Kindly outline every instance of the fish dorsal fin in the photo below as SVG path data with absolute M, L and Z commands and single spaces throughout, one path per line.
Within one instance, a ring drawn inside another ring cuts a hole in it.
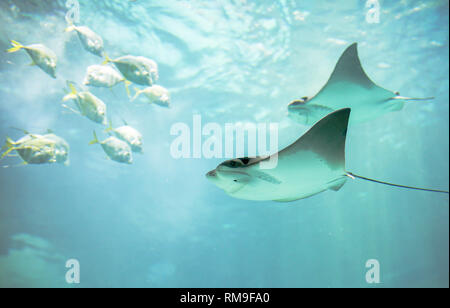
M 326 85 L 338 82 L 347 82 L 357 84 L 367 88 L 371 87 L 376 86 L 370 79 L 365 72 L 361 64 L 358 54 L 357 43 L 352 43 L 344 52 L 339 59 L 335 67 L 333 72 Z
M 321 156 L 332 169 L 345 169 L 345 144 L 350 113 L 350 108 L 345 108 L 334 112 L 328 115 L 315 124 L 312 128 L 294 143 L 282 151 L 280 152 L 280 156 L 285 155 L 294 155 L 298 152 L 303 151 L 311 151 Z

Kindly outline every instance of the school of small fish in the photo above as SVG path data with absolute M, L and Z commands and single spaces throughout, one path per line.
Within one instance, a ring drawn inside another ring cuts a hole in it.
M 143 56 L 124 55 L 115 59 L 110 59 L 104 50 L 104 43 L 102 37 L 86 26 L 80 26 L 70 23 L 64 32 L 75 32 L 85 50 L 94 55 L 105 59 L 102 64 L 88 66 L 82 85 L 93 87 L 111 88 L 123 82 L 130 101 L 134 101 L 142 94 L 146 102 L 164 107 L 170 107 L 170 92 L 162 86 L 154 84 L 159 80 L 158 66 L 156 62 Z M 101 142 L 94 130 L 94 138 L 89 144 L 99 144 L 109 159 L 118 163 L 133 164 L 133 153 L 143 153 L 143 136 L 139 131 L 125 122 L 123 126 L 113 127 L 112 122 L 108 121 L 107 104 L 89 91 L 78 89 L 75 82 L 67 81 L 68 91 L 62 99 L 62 107 L 105 127 L 109 126 L 103 130 L 110 136 Z M 22 160 L 22 165 L 33 164 L 52 164 L 56 163 L 69 165 L 69 144 L 62 138 L 49 131 L 45 134 L 36 134 L 23 130 L 24 136 L 16 141 L 7 137 L 4 145 L 1 150 L 0 160 L 6 157 L 19 156 Z M 42 44 L 23 45 L 16 41 L 11 41 L 12 47 L 5 52 L 13 53 L 23 49 L 30 57 L 32 61 L 30 65 L 37 66 L 56 80 L 57 56 L 53 51 Z M 143 90 L 135 88 L 136 94 L 132 97 L 129 87 L 132 83 L 147 87 Z M 66 105 L 70 102 L 74 107 Z M 14 150 L 18 155 L 13 155 Z

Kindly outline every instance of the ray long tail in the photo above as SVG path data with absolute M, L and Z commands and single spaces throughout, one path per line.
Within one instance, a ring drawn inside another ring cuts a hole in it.
M 347 176 L 353 179 L 357 178 L 363 180 L 380 184 L 385 185 L 401 188 L 406 189 L 416 190 L 423 191 L 439 193 L 449 194 L 449 191 L 433 189 L 424 188 L 408 186 L 404 185 L 390 183 L 365 177 L 357 175 L 353 173 L 349 172 L 347 172 Z
M 412 101 L 422 101 L 433 100 L 436 98 L 434 97 L 422 97 L 424 98 L 412 97 L 397 96 L 393 98 L 397 100 Z

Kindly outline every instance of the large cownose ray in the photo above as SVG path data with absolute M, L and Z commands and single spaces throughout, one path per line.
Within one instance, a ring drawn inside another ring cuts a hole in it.
M 345 145 L 350 109 L 346 108 L 334 112 L 325 117 L 313 126 L 310 130 L 291 145 L 276 154 L 278 162 L 274 168 L 270 169 L 261 168 L 261 163 L 270 159 L 271 157 L 242 158 L 225 161 L 206 175 L 208 179 L 231 196 L 240 199 L 260 201 L 270 201 L 288 202 L 306 198 L 327 190 L 338 191 L 345 183 L 348 178 L 354 179 L 358 178 L 364 180 L 397 187 L 444 193 L 449 191 L 436 190 L 399 185 L 362 177 L 346 171 L 345 166 Z
M 345 171 L 345 143 L 350 109 L 344 109 L 335 112 L 321 120 L 304 135 L 294 143 L 278 153 L 278 161 L 276 167 L 272 169 L 260 169 L 260 163 L 270 158 L 246 158 L 230 160 L 221 164 L 214 170 L 209 172 L 207 176 L 212 182 L 233 197 L 250 200 L 292 201 L 308 197 L 329 189 L 338 191 L 348 178 Z
M 387 90 L 375 84 L 366 74 L 361 64 L 358 54 L 356 42 L 346 49 L 339 59 L 331 76 L 323 88 L 313 97 L 307 97 L 291 102 L 288 107 L 288 113 L 290 118 L 302 124 L 311 125 L 318 121 L 323 117 L 332 112 L 344 108 L 351 108 L 352 114 L 350 120 L 351 124 L 368 121 L 393 111 L 398 111 L 402 109 L 406 101 L 413 100 L 429 100 L 434 98 L 419 98 L 403 97 L 397 92 Z

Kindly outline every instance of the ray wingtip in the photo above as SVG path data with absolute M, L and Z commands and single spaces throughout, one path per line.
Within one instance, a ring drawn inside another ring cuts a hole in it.
M 335 112 L 336 113 L 344 114 L 345 115 L 349 116 L 351 112 L 351 108 L 342 108 L 344 109 L 340 109 Z
M 357 42 L 353 42 L 352 44 L 348 46 L 346 50 L 349 51 L 356 52 L 356 54 L 358 49 L 357 46 L 358 48 L 358 44 Z

